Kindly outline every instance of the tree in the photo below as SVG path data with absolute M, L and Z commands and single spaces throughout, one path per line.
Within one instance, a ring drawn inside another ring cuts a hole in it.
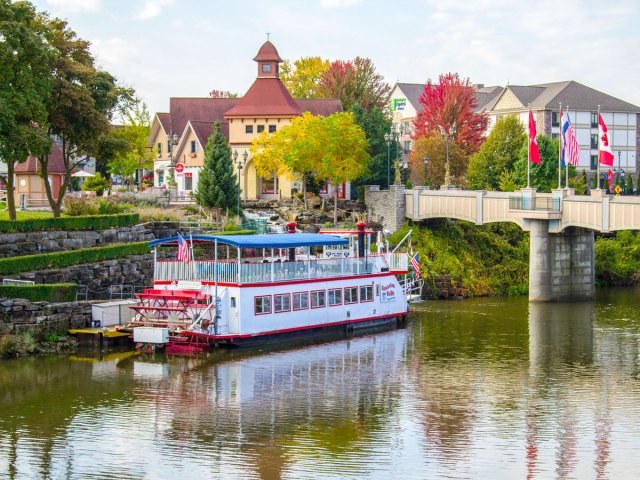
M 514 166 L 520 155 L 520 152 L 528 140 L 523 126 L 518 118 L 514 115 L 509 115 L 498 119 L 486 140 L 478 152 L 471 156 L 467 173 L 468 185 L 470 189 L 500 190 L 500 180 L 505 172 L 513 172 Z
M 307 184 L 307 178 L 314 173 L 321 160 L 322 148 L 317 132 L 321 131 L 323 127 L 323 117 L 315 116 L 306 111 L 302 116 L 294 118 L 290 124 L 282 128 L 273 134 L 263 133 L 253 141 L 251 148 L 251 155 L 257 174 L 263 177 L 268 177 L 274 174 L 285 175 L 291 178 L 295 173 L 302 176 L 304 207 L 307 208 L 306 188 Z
M 234 174 L 231 158 L 231 152 L 226 139 L 221 133 L 220 124 L 216 122 L 212 133 L 207 142 L 205 149 L 204 164 L 199 176 L 195 197 L 196 201 L 200 206 L 208 208 L 215 208 L 219 217 L 219 209 L 228 209 L 235 210 L 238 188 L 237 178 Z M 241 212 L 236 212 L 239 216 Z
M 34 7 L 29 2 L 13 2 L 6 0 L 0 0 L 0 56 L 2 68 L 0 68 L 0 160 L 7 164 L 7 205 L 11 221 L 16 219 L 14 192 L 14 165 L 25 161 L 30 154 L 38 156 L 50 150 L 50 141 L 43 126 L 47 119 L 45 101 L 51 89 L 48 64 L 55 54 L 39 33 L 40 29 Z
M 118 86 L 115 78 L 107 72 L 97 69 L 87 41 L 78 38 L 75 32 L 69 28 L 66 21 L 40 14 L 39 18 L 43 28 L 43 35 L 56 54 L 49 66 L 52 78 L 52 91 L 45 101 L 48 114 L 47 133 L 58 138 L 62 149 L 65 174 L 56 199 L 49 182 L 44 181 L 45 191 L 54 216 L 60 216 L 63 199 L 70 182 L 72 171 L 79 162 L 88 157 L 97 155 L 100 150 L 100 138 L 110 132 L 110 122 L 113 115 L 124 103 L 131 101 L 133 91 Z M 48 177 L 49 154 L 45 154 L 38 157 L 43 179 Z
M 538 192 L 551 192 L 551 190 L 558 187 L 558 162 L 559 140 L 542 135 L 538 135 L 537 138 L 541 161 L 540 164 L 531 163 L 530 170 L 530 180 L 532 188 L 536 188 Z M 514 174 L 518 185 L 523 189 L 527 184 L 528 146 L 526 140 L 519 153 L 519 157 L 514 166 Z M 577 171 L 574 166 L 569 166 L 569 179 L 576 177 Z
M 317 176 L 330 182 L 334 188 L 334 225 L 337 225 L 338 185 L 345 182 L 353 181 L 366 172 L 367 165 L 370 160 L 370 156 L 367 151 L 368 144 L 363 130 L 358 126 L 352 113 L 348 112 L 332 114 L 323 120 L 323 127 L 319 132 L 317 145 L 322 149 L 322 159 L 316 170 Z
M 379 185 L 383 188 L 388 188 L 387 173 L 387 168 L 388 154 L 387 145 L 384 137 L 385 133 L 390 131 L 391 125 L 391 120 L 385 112 L 374 106 L 370 110 L 365 110 L 357 103 L 352 106 L 351 111 L 356 122 L 364 132 L 368 145 L 367 151 L 371 158 L 366 172 L 360 177 L 352 183 L 352 190 L 362 185 Z M 393 151 L 395 157 L 396 146 L 391 144 Z
M 448 73 L 439 75 L 438 84 L 434 84 L 429 78 L 426 86 L 419 98 L 419 102 L 422 108 L 417 114 L 414 124 L 414 140 L 424 136 L 439 136 L 442 126 L 448 131 L 452 131 L 451 140 L 460 145 L 468 155 L 477 152 L 484 140 L 484 136 L 488 122 L 488 115 L 484 112 L 476 112 L 477 105 L 475 89 L 470 83 L 469 78 L 461 79 L 457 73 Z
M 427 176 L 426 180 L 431 186 L 436 187 L 445 184 L 446 156 L 446 147 L 445 140 L 440 136 L 425 136 L 416 140 L 414 144 L 414 148 L 409 157 L 410 180 L 413 185 L 425 185 L 425 171 Z M 460 186 L 464 186 L 466 182 L 465 177 L 465 173 L 467 169 L 468 158 L 461 146 L 449 141 L 448 149 L 451 180 L 454 185 Z M 429 158 L 425 167 L 424 158 Z
M 303 57 L 294 61 L 293 66 L 288 60 L 283 63 L 280 70 L 280 77 L 287 89 L 294 98 L 319 98 L 323 96 L 319 90 L 319 83 L 322 76 L 329 68 L 330 64 L 328 60 L 323 60 L 319 57 Z
M 149 113 L 147 105 L 139 99 L 134 99 L 133 103 L 125 108 L 121 113 L 123 124 L 123 128 L 115 130 L 114 135 L 121 138 L 127 143 L 127 149 L 116 154 L 109 164 L 109 173 L 123 177 L 132 177 L 136 171 L 153 167 L 154 152 L 148 148 L 147 144 L 150 133 L 150 125 L 151 117 Z
M 377 73 L 372 61 L 367 58 L 357 57 L 352 61 L 345 61 L 339 60 L 332 62 L 329 68 L 323 73 L 319 83 L 319 93 L 326 98 L 340 98 L 344 111 L 349 111 L 357 102 L 365 111 L 377 106 L 381 111 L 386 108 L 391 88 L 384 80 L 383 76 Z

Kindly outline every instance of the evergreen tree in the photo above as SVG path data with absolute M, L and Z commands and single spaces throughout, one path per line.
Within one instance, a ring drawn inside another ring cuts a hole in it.
M 220 209 L 228 208 L 238 214 L 236 204 L 237 199 L 238 185 L 231 160 L 231 152 L 226 139 L 221 133 L 219 123 L 215 122 L 213 134 L 209 138 L 205 149 L 204 164 L 200 174 L 195 195 L 196 201 L 201 207 Z
M 628 173 L 626 184 L 626 188 L 624 193 L 627 195 L 633 195 L 634 193 L 633 177 L 631 173 Z

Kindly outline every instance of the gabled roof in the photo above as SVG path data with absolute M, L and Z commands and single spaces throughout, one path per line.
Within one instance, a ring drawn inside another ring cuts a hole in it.
M 188 122 L 192 120 L 197 121 L 213 122 L 218 121 L 222 124 L 224 120 L 225 113 L 239 103 L 241 99 L 237 98 L 217 98 L 203 97 L 199 98 L 179 97 L 174 97 L 170 99 L 170 110 L 172 133 L 182 134 Z
M 164 131 L 167 135 L 171 133 L 172 130 L 171 125 L 171 115 L 172 114 L 163 112 L 164 113 L 157 113 L 156 115 L 160 124 Z
M 407 100 L 413 107 L 417 111 L 421 110 L 419 102 L 419 98 L 426 86 L 426 84 L 406 83 L 397 83 L 397 85 L 404 94 Z
M 300 115 L 302 111 L 279 78 L 257 78 L 244 96 L 238 102 L 235 106 L 227 111 L 224 115 L 225 117 L 244 116 L 293 116 Z
M 66 174 L 62 149 L 60 145 L 54 141 L 52 143 L 51 152 L 48 161 L 48 173 L 53 174 Z M 29 156 L 25 162 L 15 164 L 15 173 L 37 173 L 41 172 L 40 166 L 37 158 L 33 156 Z
M 339 99 L 331 98 L 315 98 L 313 99 L 294 99 L 297 104 L 302 111 L 303 112 L 309 112 L 314 115 L 329 116 L 335 113 L 343 112 L 343 107 Z
M 213 131 L 214 122 L 191 121 L 189 123 L 196 137 L 202 146 L 206 146 L 207 142 Z M 221 131 L 225 138 L 228 138 L 228 123 L 221 124 Z
M 490 87 L 481 87 L 477 88 L 476 94 L 476 98 L 477 104 L 476 111 L 491 110 L 500 96 L 500 95 L 504 90 L 504 88 L 499 86 L 492 86 Z
M 520 86 L 510 85 L 505 88 L 513 93 L 513 94 L 521 104 L 525 107 L 533 103 L 538 96 L 543 93 L 544 89 L 543 87 L 533 86 Z
M 270 41 L 266 41 L 261 47 L 257 55 L 253 60 L 259 62 L 265 62 L 275 61 L 279 63 L 283 61 L 280 57 L 276 48 Z

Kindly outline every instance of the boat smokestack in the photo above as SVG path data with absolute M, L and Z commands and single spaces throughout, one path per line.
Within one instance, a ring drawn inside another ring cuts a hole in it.
M 358 239 L 358 257 L 365 257 L 365 232 L 366 222 L 362 221 L 356 224 Z
M 291 234 L 295 234 L 296 232 L 296 228 L 297 224 L 295 221 L 291 221 L 287 223 L 287 233 Z M 288 260 L 291 261 L 295 261 L 295 248 L 290 248 L 289 251 L 289 256 Z

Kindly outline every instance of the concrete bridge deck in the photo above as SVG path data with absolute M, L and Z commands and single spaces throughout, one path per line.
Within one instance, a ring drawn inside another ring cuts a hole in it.
M 365 196 L 369 217 L 384 224 L 384 228 L 394 231 L 401 227 L 406 218 L 416 221 L 440 218 L 460 219 L 480 225 L 498 222 L 510 222 L 518 224 L 523 230 L 530 232 L 529 295 L 530 301 L 542 301 L 592 299 L 595 293 L 594 232 L 611 232 L 619 230 L 640 230 L 640 197 L 616 197 L 606 194 L 601 190 L 592 190 L 589 196 L 575 195 L 573 189 L 558 189 L 549 194 L 538 193 L 533 189 L 525 189 L 514 192 L 469 191 L 453 189 L 445 190 L 431 190 L 424 188 L 406 190 L 401 186 L 392 186 L 390 190 L 381 191 L 375 186 L 368 186 Z

